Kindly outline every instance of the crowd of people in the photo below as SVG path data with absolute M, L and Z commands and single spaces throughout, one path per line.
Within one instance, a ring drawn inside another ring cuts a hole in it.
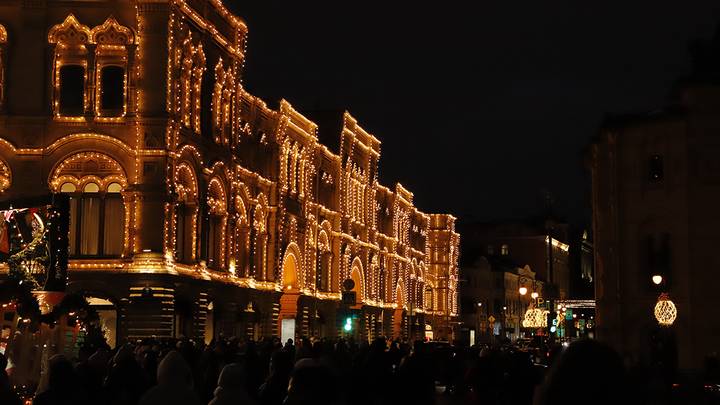
M 113 350 L 106 347 L 82 347 L 73 360 L 59 354 L 50 358 L 32 400 L 32 404 L 191 405 L 288 405 L 433 404 L 439 402 L 482 404 L 505 404 L 646 403 L 647 393 L 641 390 L 629 372 L 622 358 L 609 347 L 592 340 L 577 341 L 563 350 L 551 350 L 550 368 L 536 364 L 531 353 L 514 349 L 510 346 L 441 349 L 437 346 L 422 342 L 411 344 L 379 338 L 369 343 L 356 344 L 352 339 L 301 339 L 296 342 L 289 340 L 283 344 L 276 338 L 258 342 L 233 339 L 220 339 L 201 346 L 188 339 L 166 340 L 148 339 L 131 344 L 127 343 Z M 5 370 L 6 360 L 0 356 L 0 404 L 14 405 L 23 403 L 13 390 Z

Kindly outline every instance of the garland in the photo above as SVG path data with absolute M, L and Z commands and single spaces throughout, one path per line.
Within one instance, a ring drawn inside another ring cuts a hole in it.
M 78 293 L 73 293 L 65 295 L 61 302 L 53 307 L 52 311 L 42 315 L 37 297 L 33 296 L 31 283 L 25 282 L 26 279 L 12 275 L 0 283 L 0 302 L 15 302 L 17 314 L 26 321 L 25 323 L 30 332 L 37 332 L 42 322 L 53 329 L 64 315 L 79 321 L 86 335 L 86 342 L 97 347 L 105 344 L 105 339 L 100 327 L 99 316 L 97 312 L 87 301 L 84 296 Z

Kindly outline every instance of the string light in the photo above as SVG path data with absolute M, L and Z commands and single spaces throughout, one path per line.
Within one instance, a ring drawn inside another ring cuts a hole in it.
M 1 138 L 0 145 L 18 155 L 45 156 L 71 141 L 99 141 L 115 153 L 122 153 L 134 159 L 135 169 L 127 170 L 114 158 L 99 151 L 78 153 L 64 160 L 51 171 L 50 186 L 55 192 L 68 182 L 78 190 L 93 181 L 102 191 L 115 182 L 120 185 L 125 209 L 123 258 L 142 250 L 139 237 L 143 224 L 142 193 L 130 186 L 142 183 L 143 157 L 165 157 L 165 178 L 170 198 L 164 202 L 163 254 L 157 258 L 135 258 L 131 261 L 71 260 L 70 267 L 73 271 L 96 270 L 178 274 L 268 291 L 282 291 L 283 266 L 277 266 L 291 245 L 298 273 L 297 290 L 302 294 L 329 300 L 340 300 L 340 282 L 358 271 L 361 303 L 387 309 L 410 303 L 421 313 L 457 313 L 457 265 L 459 240 L 452 215 L 422 213 L 413 204 L 413 194 L 398 183 L 392 190 L 378 183 L 378 165 L 382 143 L 363 129 L 349 113 L 343 114 L 339 155 L 318 142 L 317 125 L 294 109 L 290 103 L 282 99 L 278 110 L 269 109 L 263 101 L 245 91 L 241 82 L 247 36 L 246 24 L 226 10 L 219 0 L 209 0 L 210 8 L 227 23 L 219 28 L 184 0 L 172 0 L 169 13 L 166 105 L 169 113 L 163 149 L 146 149 L 147 134 L 137 119 L 132 121 L 135 128 L 135 146 L 113 136 L 89 133 L 67 135 L 45 148 L 18 148 Z M 94 29 L 82 25 L 72 14 L 51 29 L 47 41 L 55 45 L 53 69 L 53 113 L 57 119 L 81 122 L 91 120 L 116 124 L 143 111 L 143 93 L 135 84 L 145 79 L 143 33 L 136 34 L 110 17 Z M 84 114 L 66 118 L 59 113 L 60 67 L 69 64 L 82 66 L 85 74 Z M 117 117 L 102 109 L 102 68 L 115 65 L 123 69 L 123 108 Z M 243 141 L 277 154 L 278 178 L 267 178 L 243 165 L 237 155 Z M 206 232 L 200 214 L 209 215 L 220 236 L 210 269 L 198 258 L 200 232 Z M 201 134 L 202 89 L 207 63 L 214 67 L 214 82 L 210 84 L 211 133 Z M 213 164 L 208 167 L 202 154 L 210 153 L 200 140 L 206 135 L 228 153 L 206 155 Z M 0 192 L 8 188 L 12 178 L 9 166 L 0 160 Z M 92 158 L 101 164 L 97 173 L 86 173 L 74 169 Z M 186 215 L 184 232 L 191 234 L 188 247 L 178 237 L 179 215 Z M 337 197 L 339 207 L 321 197 L 315 183 L 321 183 L 323 192 Z M 145 26 L 144 13 L 136 6 L 138 26 Z M 181 262 L 177 256 L 180 246 L 191 249 Z M 0 44 L 6 35 L 0 29 Z M 318 285 L 318 276 L 327 280 Z

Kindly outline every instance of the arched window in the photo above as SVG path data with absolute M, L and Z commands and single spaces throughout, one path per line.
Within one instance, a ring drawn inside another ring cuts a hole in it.
M 215 84 L 212 102 L 214 136 L 216 143 L 225 145 L 229 144 L 232 131 L 232 112 L 235 81 L 233 70 L 230 65 L 226 70 L 222 64 L 222 58 L 217 63 L 215 70 Z
M 202 82 L 206 61 L 203 49 L 202 44 L 194 45 L 192 36 L 189 32 L 183 43 L 182 50 L 179 60 L 177 61 L 180 72 L 180 76 L 179 93 L 177 99 L 180 116 L 180 120 L 184 126 L 191 129 L 197 134 L 201 134 L 201 120 Z
M 205 231 L 206 249 L 207 266 L 214 269 L 221 269 L 225 267 L 225 245 L 227 214 L 227 206 L 225 188 L 219 179 L 216 177 L 210 180 L 208 190 L 207 199 L 209 219 L 208 220 L 208 225 Z
M 174 174 L 174 183 L 176 195 L 174 222 L 175 226 L 173 235 L 174 239 L 175 260 L 184 263 L 189 263 L 194 262 L 196 258 L 197 240 L 197 220 L 198 214 L 197 191 L 198 190 L 196 177 L 192 168 L 188 163 L 183 162 L 176 166 Z
M 128 81 L 129 61 L 131 54 L 130 46 L 134 44 L 134 35 L 130 29 L 119 24 L 113 17 L 109 17 L 103 24 L 92 29 L 91 34 L 91 41 L 96 44 L 95 53 L 95 112 L 98 119 L 109 119 L 126 116 L 128 109 Z
M 121 193 L 127 184 L 125 172 L 115 160 L 106 155 L 95 152 L 85 152 L 70 156 L 56 167 L 51 177 L 50 183 L 52 191 L 70 194 L 69 255 L 76 257 L 117 257 L 123 254 L 126 233 L 125 224 L 125 207 Z
M 130 46 L 134 44 L 134 35 L 130 29 L 121 25 L 111 16 L 103 24 L 90 30 L 87 26 L 83 25 L 71 14 L 63 22 L 52 27 L 48 35 L 48 42 L 55 45 L 52 82 L 53 82 L 53 112 L 56 118 L 75 120 L 83 120 L 85 114 L 94 111 L 98 120 L 106 120 L 124 116 L 127 112 L 128 62 L 131 58 Z M 94 97 L 87 91 L 95 88 L 94 109 L 89 101 Z M 88 72 L 95 70 L 95 77 L 88 76 Z M 94 59 L 90 53 L 94 48 Z M 95 66 L 88 66 L 91 60 Z

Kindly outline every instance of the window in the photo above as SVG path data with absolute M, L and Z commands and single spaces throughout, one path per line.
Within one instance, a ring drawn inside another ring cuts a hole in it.
M 80 65 L 63 65 L 59 71 L 59 95 L 58 99 L 59 105 L 59 113 L 63 116 L 83 116 L 84 107 L 85 68 Z
M 649 160 L 649 181 L 654 182 L 658 182 L 662 181 L 664 176 L 664 172 L 663 157 L 659 155 L 652 155 Z
M 505 256 L 509 255 L 509 246 L 507 244 L 503 244 L 501 247 L 501 255 Z
M 71 194 L 70 207 L 69 252 L 71 256 L 118 256 L 122 254 L 124 238 L 124 207 L 122 198 L 119 192 L 122 188 L 118 183 L 112 183 L 105 192 L 101 192 L 98 184 L 90 182 L 83 187 L 82 192 L 78 193 L 74 184 L 70 183 L 63 183 L 59 191 Z
M 101 104 L 100 108 L 105 116 L 118 116 L 122 115 L 124 107 L 125 83 L 125 72 L 124 68 L 117 66 L 104 66 L 101 71 L 100 96 L 101 100 Z
M 488 245 L 487 248 L 487 252 L 489 256 L 495 255 L 495 247 L 492 245 Z
M 177 209 L 176 226 L 176 258 L 179 262 L 188 263 L 193 260 L 192 250 L 193 250 L 194 220 L 195 209 L 184 204 L 180 204 Z
M 222 252 L 224 243 L 223 242 L 222 227 L 223 218 L 218 216 L 212 215 L 209 220 L 208 239 L 208 267 L 215 269 L 219 269 L 222 264 Z

